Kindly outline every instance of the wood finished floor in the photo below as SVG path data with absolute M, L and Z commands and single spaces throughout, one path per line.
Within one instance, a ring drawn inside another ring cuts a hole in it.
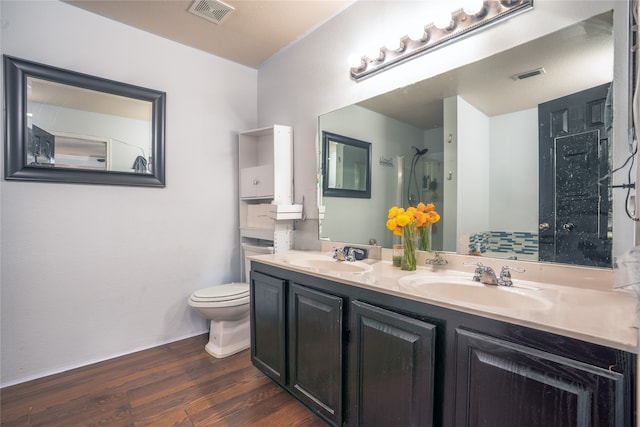
M 1 426 L 45 426 L 49 427 L 102 426 L 234 426 L 327 426 L 321 419 L 275 384 L 251 364 L 249 350 L 223 359 L 215 359 L 204 352 L 207 335 L 201 335 L 51 376 L 0 389 Z

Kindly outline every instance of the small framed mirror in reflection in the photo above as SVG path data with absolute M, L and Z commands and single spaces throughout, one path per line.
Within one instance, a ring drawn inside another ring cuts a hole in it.
M 323 184 L 323 196 L 331 197 L 371 198 L 371 143 L 324 131 L 322 135 L 323 145 L 323 162 L 322 166 Z
M 158 91 L 11 57 L 4 56 L 6 123 L 5 158 L 5 180 L 20 180 L 165 187 L 164 159 L 165 105 L 166 93 Z

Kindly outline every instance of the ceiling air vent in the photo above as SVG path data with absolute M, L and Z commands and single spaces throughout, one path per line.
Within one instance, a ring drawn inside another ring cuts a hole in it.
M 189 12 L 195 15 L 203 18 L 216 24 L 220 24 L 230 15 L 234 8 L 220 1 L 214 0 L 195 0 L 189 9 Z
M 521 80 L 529 78 L 546 73 L 545 69 L 542 67 L 540 68 L 539 68 L 527 71 L 511 76 L 512 79 L 518 81 L 516 80 Z

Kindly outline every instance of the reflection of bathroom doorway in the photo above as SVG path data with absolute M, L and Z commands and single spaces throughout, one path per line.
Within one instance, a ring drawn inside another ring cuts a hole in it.
M 42 166 L 53 166 L 55 163 L 55 140 L 54 135 L 34 125 L 28 130 L 28 137 L 29 139 L 27 151 L 27 165 Z
M 49 166 L 58 168 L 108 171 L 110 147 L 110 139 L 73 134 L 55 131 L 47 131 L 35 125 L 28 129 L 29 139 L 27 153 L 27 164 L 34 166 Z
M 56 157 L 56 166 L 66 168 L 92 170 L 106 170 L 109 166 L 109 140 L 62 133 L 55 133 Z
M 611 267 L 610 195 L 608 178 L 604 179 L 609 173 L 608 106 L 609 83 L 539 105 L 540 192 L 539 207 L 539 259 L 543 261 L 606 267 Z

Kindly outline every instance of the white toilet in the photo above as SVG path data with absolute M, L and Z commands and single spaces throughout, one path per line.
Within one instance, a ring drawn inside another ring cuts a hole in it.
M 189 298 L 188 305 L 197 311 L 201 316 L 210 321 L 209 340 L 204 349 L 213 357 L 222 358 L 235 354 L 250 347 L 249 303 L 250 299 L 249 283 L 233 282 L 197 290 Z M 255 246 L 243 243 L 244 276 L 248 282 L 250 267 L 250 261 L 247 257 L 260 254 L 273 253 L 273 246 Z

